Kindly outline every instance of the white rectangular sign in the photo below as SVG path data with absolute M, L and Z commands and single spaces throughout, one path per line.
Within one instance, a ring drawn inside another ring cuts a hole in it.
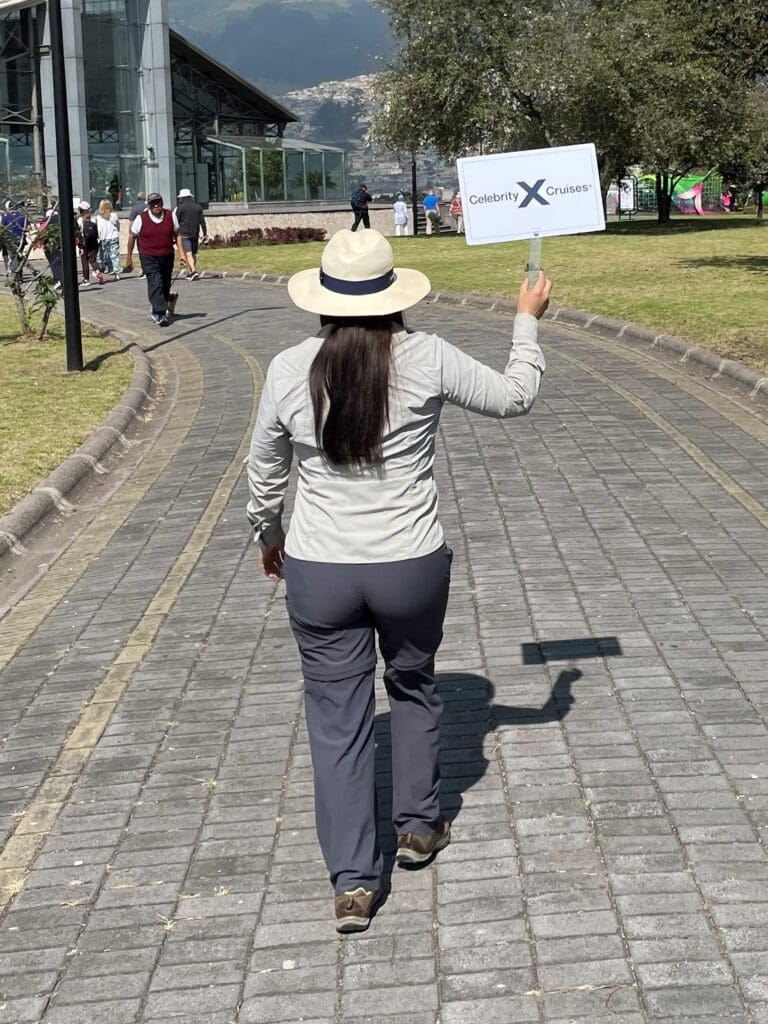
M 464 158 L 457 161 L 467 244 L 472 245 L 605 230 L 605 221 L 595 149 L 593 144 L 579 145 Z

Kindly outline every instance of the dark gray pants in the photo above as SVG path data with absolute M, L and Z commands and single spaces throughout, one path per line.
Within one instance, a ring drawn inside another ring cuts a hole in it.
M 290 622 L 300 651 L 305 684 L 306 715 L 314 773 L 317 835 L 336 893 L 357 888 L 377 889 L 381 886 L 382 858 L 376 831 L 374 716 L 375 632 L 386 667 L 384 676 L 391 712 L 392 771 L 392 818 L 397 834 L 432 832 L 439 820 L 439 753 L 442 704 L 434 679 L 434 656 L 442 639 L 442 627 L 447 604 L 452 554 L 446 546 L 428 556 L 391 563 L 343 564 L 309 562 L 287 557 L 283 569 Z

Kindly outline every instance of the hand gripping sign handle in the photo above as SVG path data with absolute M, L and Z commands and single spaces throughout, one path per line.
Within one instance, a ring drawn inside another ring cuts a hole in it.
M 542 238 L 538 236 L 534 236 L 530 241 L 529 254 L 527 269 L 528 273 L 528 288 L 532 289 L 538 280 L 541 266 Z

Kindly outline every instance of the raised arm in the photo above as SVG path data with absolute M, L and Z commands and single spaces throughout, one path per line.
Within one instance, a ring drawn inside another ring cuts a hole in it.
M 447 401 L 481 414 L 497 418 L 504 418 L 527 414 L 537 397 L 542 375 L 546 367 L 544 356 L 538 344 L 538 319 L 547 307 L 551 283 L 542 274 L 534 288 L 529 290 L 526 279 L 521 286 L 513 329 L 512 346 L 504 373 L 494 370 L 441 339 L 442 377 L 442 394 Z
M 289 435 L 279 419 L 276 401 L 273 369 L 270 365 L 262 394 L 256 424 L 253 432 L 247 466 L 247 471 L 250 499 L 247 506 L 247 516 L 254 529 L 254 537 L 259 543 L 263 552 L 282 548 L 285 538 L 282 522 L 282 514 L 292 459 L 293 450 Z

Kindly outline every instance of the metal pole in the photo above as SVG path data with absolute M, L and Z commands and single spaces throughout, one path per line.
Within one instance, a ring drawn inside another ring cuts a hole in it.
M 7 136 L 0 136 L 0 141 L 5 147 L 6 183 L 9 193 L 11 189 L 10 152 L 9 154 L 10 138 Z
M 417 185 L 417 176 L 415 152 L 412 152 L 411 171 L 412 198 L 413 216 L 413 232 L 414 236 L 418 235 L 418 208 Z
M 51 53 L 54 100 L 55 131 L 59 205 L 59 223 L 61 240 L 63 280 L 62 285 L 65 319 L 67 371 L 78 372 L 83 370 L 83 358 L 76 262 L 76 253 L 72 204 L 72 179 L 61 5 L 61 0 L 48 0 L 47 8 L 50 22 Z

